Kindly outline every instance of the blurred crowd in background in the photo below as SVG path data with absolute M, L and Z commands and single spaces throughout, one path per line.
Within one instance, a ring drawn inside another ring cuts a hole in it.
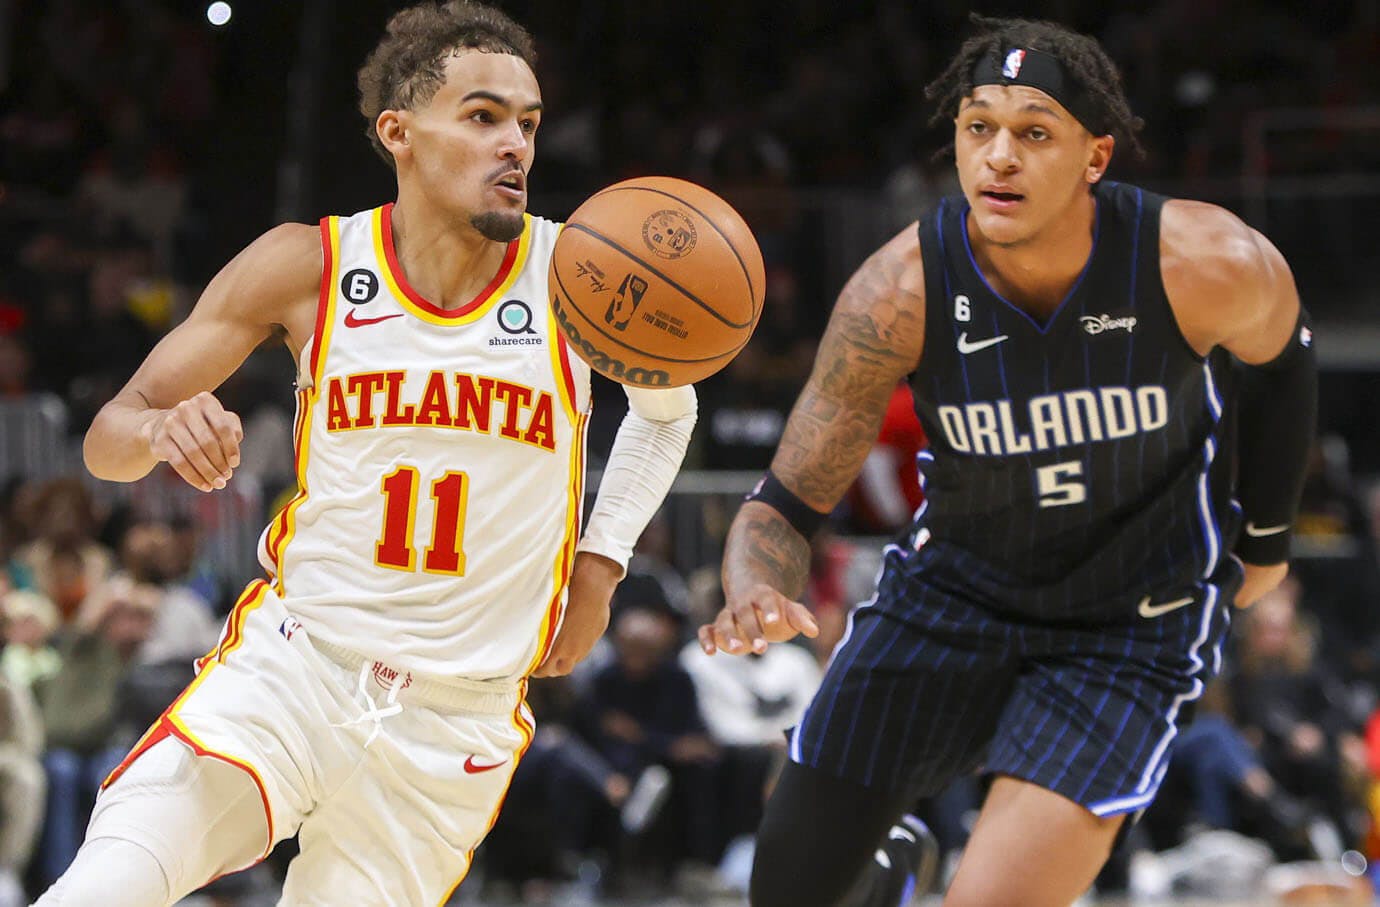
M 241 3 L 223 30 L 207 25 L 203 4 L 170 0 L 0 0 L 0 906 L 18 885 L 36 893 L 63 870 L 77 847 L 99 782 L 192 675 L 192 660 L 210 648 L 234 596 L 258 571 L 249 540 L 291 490 L 292 363 L 278 343 L 267 344 L 218 394 L 246 423 L 246 445 L 234 488 L 209 502 L 160 471 L 135 489 L 109 487 L 82 473 L 76 451 L 82 431 L 224 261 L 275 221 L 350 212 L 390 199 L 392 174 L 369 152 L 354 104 L 353 75 L 395 2 Z M 768 264 L 768 303 L 752 344 L 701 391 L 701 420 L 688 469 L 751 474 L 767 465 L 839 286 L 865 254 L 955 184 L 923 91 L 965 34 L 967 2 L 832 2 L 649 4 L 620 0 L 515 0 L 500 4 L 536 33 L 545 106 L 531 209 L 558 218 L 599 186 L 649 172 L 694 178 L 728 197 L 753 225 Z M 853 603 L 866 599 L 881 539 L 904 525 L 919 502 L 913 458 L 925 441 L 901 386 L 864 475 L 819 538 L 807 600 L 826 629 L 819 640 L 744 659 L 701 656 L 692 629 L 719 606 L 716 553 L 736 502 L 732 480 L 675 496 L 647 534 L 617 600 L 608 638 L 573 678 L 532 684 L 539 731 L 481 859 L 477 883 L 490 897 L 570 902 L 570 892 L 707 891 L 742 885 L 764 793 Z M 1134 853 L 1170 853 L 1214 830 L 1240 834 L 1237 866 L 1357 853 L 1380 859 L 1380 572 L 1378 568 L 1380 433 L 1374 430 L 1376 359 L 1324 377 L 1323 428 L 1305 493 L 1294 579 L 1237 619 L 1223 679 L 1208 690 L 1183 735 L 1162 796 L 1099 884 L 1124 889 Z M 1317 0 L 1305 18 L 1287 1 L 1169 0 L 1121 12 L 1104 3 L 1051 0 L 1037 12 L 1097 35 L 1122 67 L 1133 108 L 1147 120 L 1145 160 L 1117 159 L 1111 176 L 1224 203 L 1265 229 L 1287 254 L 1315 319 L 1377 327 L 1380 300 L 1368 284 L 1380 163 L 1380 2 Z M 974 780 L 922 808 L 948 853 L 958 853 L 982 791 Z M 256 873 L 218 883 L 221 902 L 249 904 L 270 889 L 291 843 Z M 600 453 L 622 414 L 621 392 L 598 385 L 593 446 Z M 1270 110 L 1306 111 L 1294 131 L 1259 132 Z M 986 14 L 1034 13 L 1030 4 L 989 3 Z

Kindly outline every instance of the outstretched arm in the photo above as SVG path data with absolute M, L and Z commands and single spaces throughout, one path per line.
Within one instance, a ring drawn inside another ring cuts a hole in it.
M 697 397 L 692 385 L 662 390 L 624 386 L 630 406 L 614 440 L 587 527 L 579 543 L 560 631 L 543 663 L 533 672 L 536 677 L 568 674 L 585 658 L 608 626 L 612 594 L 623 577 L 637 541 L 666 496 L 684 458 L 697 417 Z
M 287 325 L 298 346 L 310 332 L 321 269 L 320 235 L 314 227 L 289 223 L 270 230 L 243 251 L 215 276 L 186 320 L 161 340 L 120 392 L 99 411 L 84 440 L 84 458 L 88 469 L 98 478 L 129 482 L 144 477 L 159 461 L 168 461 L 185 481 L 204 492 L 223 487 L 239 461 L 240 424 L 237 415 L 225 411 L 212 393 L 280 325 Z
M 1311 333 L 1288 264 L 1270 241 L 1228 212 L 1209 204 L 1176 201 L 1165 205 L 1161 227 L 1161 260 L 1166 290 L 1185 338 L 1201 353 L 1221 345 L 1236 357 L 1240 388 L 1238 399 L 1238 496 L 1243 509 L 1245 531 L 1234 547 L 1244 565 L 1245 579 L 1235 604 L 1245 607 L 1278 584 L 1286 575 L 1290 532 L 1297 510 L 1316 421 L 1317 371 Z
M 895 383 L 918 365 L 924 334 L 924 277 L 916 227 L 912 224 L 870 257 L 843 288 L 821 343 L 811 375 L 790 416 L 770 469 L 786 490 L 815 512 L 829 513 L 856 477 L 875 440 Z M 764 651 L 768 642 L 787 639 L 802 631 L 812 637 L 818 631 L 808 611 L 797 601 L 804 589 L 810 561 L 809 541 L 773 506 L 752 499 L 743 505 L 729 530 L 722 569 L 726 605 L 713 623 L 700 627 L 700 644 L 709 655 L 721 648 L 735 654 Z

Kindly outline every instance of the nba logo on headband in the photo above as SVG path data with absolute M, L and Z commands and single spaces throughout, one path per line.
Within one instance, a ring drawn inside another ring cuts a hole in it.
M 1002 76 L 1007 79 L 1014 79 L 1018 78 L 1024 57 L 1026 52 L 1022 49 L 1012 49 L 1007 53 L 1002 69 Z

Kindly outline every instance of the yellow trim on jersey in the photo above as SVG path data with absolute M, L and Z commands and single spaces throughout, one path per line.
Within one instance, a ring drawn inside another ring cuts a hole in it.
M 580 418 L 576 400 L 572 398 L 577 388 L 567 385 L 560 351 L 563 344 L 568 346 L 557 326 L 554 314 L 549 304 L 546 306 L 548 326 L 547 338 L 554 381 L 558 389 L 558 394 L 562 402 L 564 411 L 572 426 L 577 426 Z M 568 350 L 569 356 L 575 356 L 573 350 Z M 572 382 L 574 372 L 572 363 Z
M 481 297 L 466 304 L 471 310 L 463 315 L 447 317 L 430 312 L 417 305 L 406 290 L 401 286 L 390 262 L 389 251 L 384 241 L 383 226 L 384 207 L 378 207 L 371 212 L 372 233 L 377 265 L 396 301 L 410 314 L 430 324 L 445 326 L 455 326 L 471 324 L 483 318 L 509 290 L 520 277 L 527 263 L 533 233 L 530 214 L 523 214 L 524 227 L 518 239 L 517 253 L 507 274 L 500 284 Z
M 579 523 L 582 510 L 585 460 L 585 441 L 588 416 L 583 414 L 577 420 L 571 446 L 570 479 L 567 488 L 567 508 L 563 541 L 553 564 L 552 599 L 540 625 L 537 637 L 537 650 L 523 675 L 529 675 L 539 667 L 553 648 L 563 612 L 562 594 L 573 570 L 579 536 Z
M 332 216 L 325 219 L 329 242 L 329 276 L 323 270 L 311 363 L 311 387 L 299 390 L 297 396 L 297 420 L 295 425 L 294 454 L 298 491 L 271 523 L 266 546 L 273 569 L 273 588 L 280 597 L 285 596 L 284 558 L 287 547 L 295 533 L 296 511 L 307 497 L 307 461 L 312 424 L 313 405 L 321 392 L 336 312 L 337 286 L 340 270 L 340 217 Z

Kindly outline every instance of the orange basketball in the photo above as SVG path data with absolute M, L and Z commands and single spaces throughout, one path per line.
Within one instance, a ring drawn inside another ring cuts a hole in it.
M 551 303 L 559 328 L 574 350 L 599 373 L 627 385 L 671 388 L 699 381 L 722 368 L 746 344 L 758 320 L 764 297 L 764 267 L 758 244 L 740 215 L 724 200 L 701 186 L 674 178 L 644 177 L 617 183 L 591 196 L 571 215 L 555 244 L 549 271 Z

